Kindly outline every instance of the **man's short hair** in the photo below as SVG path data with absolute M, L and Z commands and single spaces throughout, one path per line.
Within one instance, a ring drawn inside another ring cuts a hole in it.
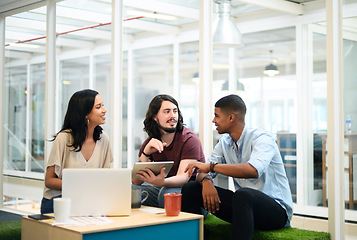
M 242 98 L 237 95 L 233 94 L 223 97 L 216 102 L 215 107 L 218 108 L 227 113 L 230 114 L 232 113 L 237 115 L 238 113 L 238 119 L 242 121 L 243 120 L 244 122 L 244 118 L 246 113 L 246 106 Z
M 164 94 L 160 94 L 160 95 L 155 96 L 150 103 L 147 111 L 145 120 L 144 121 L 144 131 L 148 134 L 150 138 L 154 138 L 161 139 L 161 134 L 159 126 L 155 120 L 154 119 L 154 118 L 160 109 L 163 101 L 169 101 L 175 105 L 176 105 L 178 113 L 178 117 L 177 122 L 176 131 L 182 131 L 183 129 L 183 118 L 177 102 L 172 96 Z

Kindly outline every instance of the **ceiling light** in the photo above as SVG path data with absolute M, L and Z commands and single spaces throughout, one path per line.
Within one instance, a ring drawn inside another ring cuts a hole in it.
M 178 20 L 178 18 L 174 16 L 167 15 L 161 14 L 154 12 L 148 12 L 136 10 L 127 10 L 127 14 L 129 15 L 138 16 L 142 16 L 148 18 L 158 19 L 165 20 L 173 21 Z
M 212 68 L 215 70 L 224 70 L 229 69 L 229 68 L 228 64 L 212 64 Z
M 65 85 L 71 85 L 71 81 L 65 80 L 64 80 L 61 82 Z
M 232 21 L 230 13 L 231 4 L 231 0 L 217 0 L 215 1 L 218 5 L 218 10 L 219 18 L 216 24 L 213 36 L 213 46 L 219 48 L 236 48 L 243 47 L 242 40 L 242 35 L 234 22 Z
M 272 77 L 278 74 L 279 74 L 279 72 L 276 65 L 275 65 L 271 63 L 272 64 L 270 64 L 265 67 L 264 74 L 268 75 L 268 76 Z
M 245 91 L 245 87 L 243 83 L 242 83 L 237 80 L 236 83 L 236 85 L 237 89 L 235 89 L 239 92 L 243 92 Z M 228 91 L 229 89 L 229 82 L 227 79 L 222 85 L 222 86 L 221 90 L 224 91 Z
M 196 71 L 193 75 L 192 80 L 194 83 L 199 84 L 199 73 L 197 72 Z
M 278 70 L 277 66 L 272 63 L 270 64 L 265 67 L 264 74 L 268 75 L 268 76 L 272 77 L 279 74 L 279 70 Z M 270 50 L 270 56 L 272 60 L 272 50 Z

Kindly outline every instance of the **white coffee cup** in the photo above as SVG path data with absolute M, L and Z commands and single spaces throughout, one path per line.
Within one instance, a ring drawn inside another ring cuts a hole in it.
M 60 223 L 64 223 L 69 221 L 70 219 L 71 201 L 71 199 L 69 198 L 55 198 L 54 200 L 53 198 L 54 205 L 54 209 L 55 221 Z

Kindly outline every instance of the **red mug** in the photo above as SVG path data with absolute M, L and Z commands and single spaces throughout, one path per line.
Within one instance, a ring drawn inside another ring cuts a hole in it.
M 165 195 L 164 193 L 165 205 L 165 211 L 167 216 L 178 216 L 181 210 L 181 200 L 182 194 L 180 193 L 166 193 Z

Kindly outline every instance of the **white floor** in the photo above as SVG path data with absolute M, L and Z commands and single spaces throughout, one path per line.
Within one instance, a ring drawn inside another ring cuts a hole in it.
M 34 214 L 39 214 L 40 212 L 40 203 L 33 201 L 29 201 L 26 203 L 16 204 L 10 205 L 6 205 L 2 210 L 19 214 L 23 215 Z
M 317 219 L 304 217 L 297 216 L 293 216 L 291 223 L 292 227 L 294 227 L 302 229 L 318 231 L 328 232 L 328 221 L 326 220 Z M 346 223 L 346 227 L 345 232 L 346 230 L 345 240 L 357 240 L 357 224 L 354 224 Z

